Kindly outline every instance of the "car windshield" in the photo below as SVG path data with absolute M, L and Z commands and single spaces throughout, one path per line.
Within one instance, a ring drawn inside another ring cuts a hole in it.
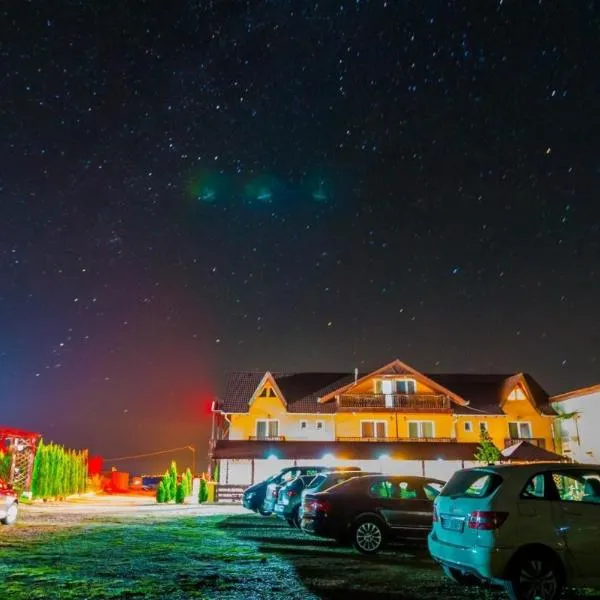
M 451 478 L 441 491 L 441 496 L 462 497 L 483 498 L 489 496 L 499 487 L 502 482 L 502 478 L 498 474 L 483 470 L 473 469 L 474 470 L 457 471 Z

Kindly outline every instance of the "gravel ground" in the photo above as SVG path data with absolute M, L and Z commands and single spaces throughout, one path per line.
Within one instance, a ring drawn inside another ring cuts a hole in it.
M 343 600 L 377 600 L 400 598 L 425 600 L 443 598 L 447 600 L 471 599 L 498 600 L 504 596 L 495 590 L 457 587 L 444 579 L 439 569 L 428 556 L 425 546 L 405 545 L 392 546 L 377 556 L 367 557 L 329 541 L 307 536 L 273 517 L 266 518 L 244 512 L 240 507 L 206 506 L 160 506 L 144 501 L 113 500 L 26 506 L 17 525 L 0 529 L 0 579 L 3 596 L 12 600 L 70 600 L 89 599 L 186 600 L 199 599 L 232 600 Z M 583 595 L 596 598 L 600 595 L 590 591 Z

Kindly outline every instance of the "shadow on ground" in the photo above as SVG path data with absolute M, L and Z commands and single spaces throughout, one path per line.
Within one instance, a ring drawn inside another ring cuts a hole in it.
M 362 555 L 352 549 L 328 540 L 309 536 L 272 517 L 248 516 L 228 517 L 218 526 L 228 530 L 229 534 L 242 540 L 256 543 L 260 552 L 269 555 L 275 555 L 291 563 L 298 577 L 306 588 L 322 600 L 350 600 L 359 599 L 382 600 L 392 598 L 399 598 L 424 600 L 443 597 L 447 600 L 456 600 L 465 598 L 497 600 L 503 596 L 494 590 L 475 588 L 468 589 L 453 585 L 444 578 L 438 566 L 430 559 L 424 544 L 402 544 L 390 545 L 386 550 L 375 556 Z

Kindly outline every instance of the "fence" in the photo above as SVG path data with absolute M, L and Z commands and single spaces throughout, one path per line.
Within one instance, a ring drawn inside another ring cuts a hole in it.
M 247 486 L 222 484 L 215 484 L 215 502 L 220 503 L 241 503 L 243 493 Z

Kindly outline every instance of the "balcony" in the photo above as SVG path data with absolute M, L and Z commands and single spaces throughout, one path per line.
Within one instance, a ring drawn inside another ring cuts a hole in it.
M 545 438 L 508 438 L 504 440 L 504 447 L 507 448 L 522 441 L 528 442 L 529 443 L 540 448 L 545 449 Z
M 348 394 L 339 396 L 338 403 L 338 411 L 343 412 L 371 411 L 382 412 L 388 411 L 393 412 L 451 412 L 451 402 L 449 397 L 444 395 L 422 394 Z
M 336 437 L 336 441 L 345 442 L 365 442 L 378 443 L 401 442 L 430 443 L 452 443 L 457 442 L 457 438 L 451 438 L 435 437 L 431 438 L 427 437 Z
M 249 436 L 248 440 L 253 441 L 285 441 L 285 436 Z

